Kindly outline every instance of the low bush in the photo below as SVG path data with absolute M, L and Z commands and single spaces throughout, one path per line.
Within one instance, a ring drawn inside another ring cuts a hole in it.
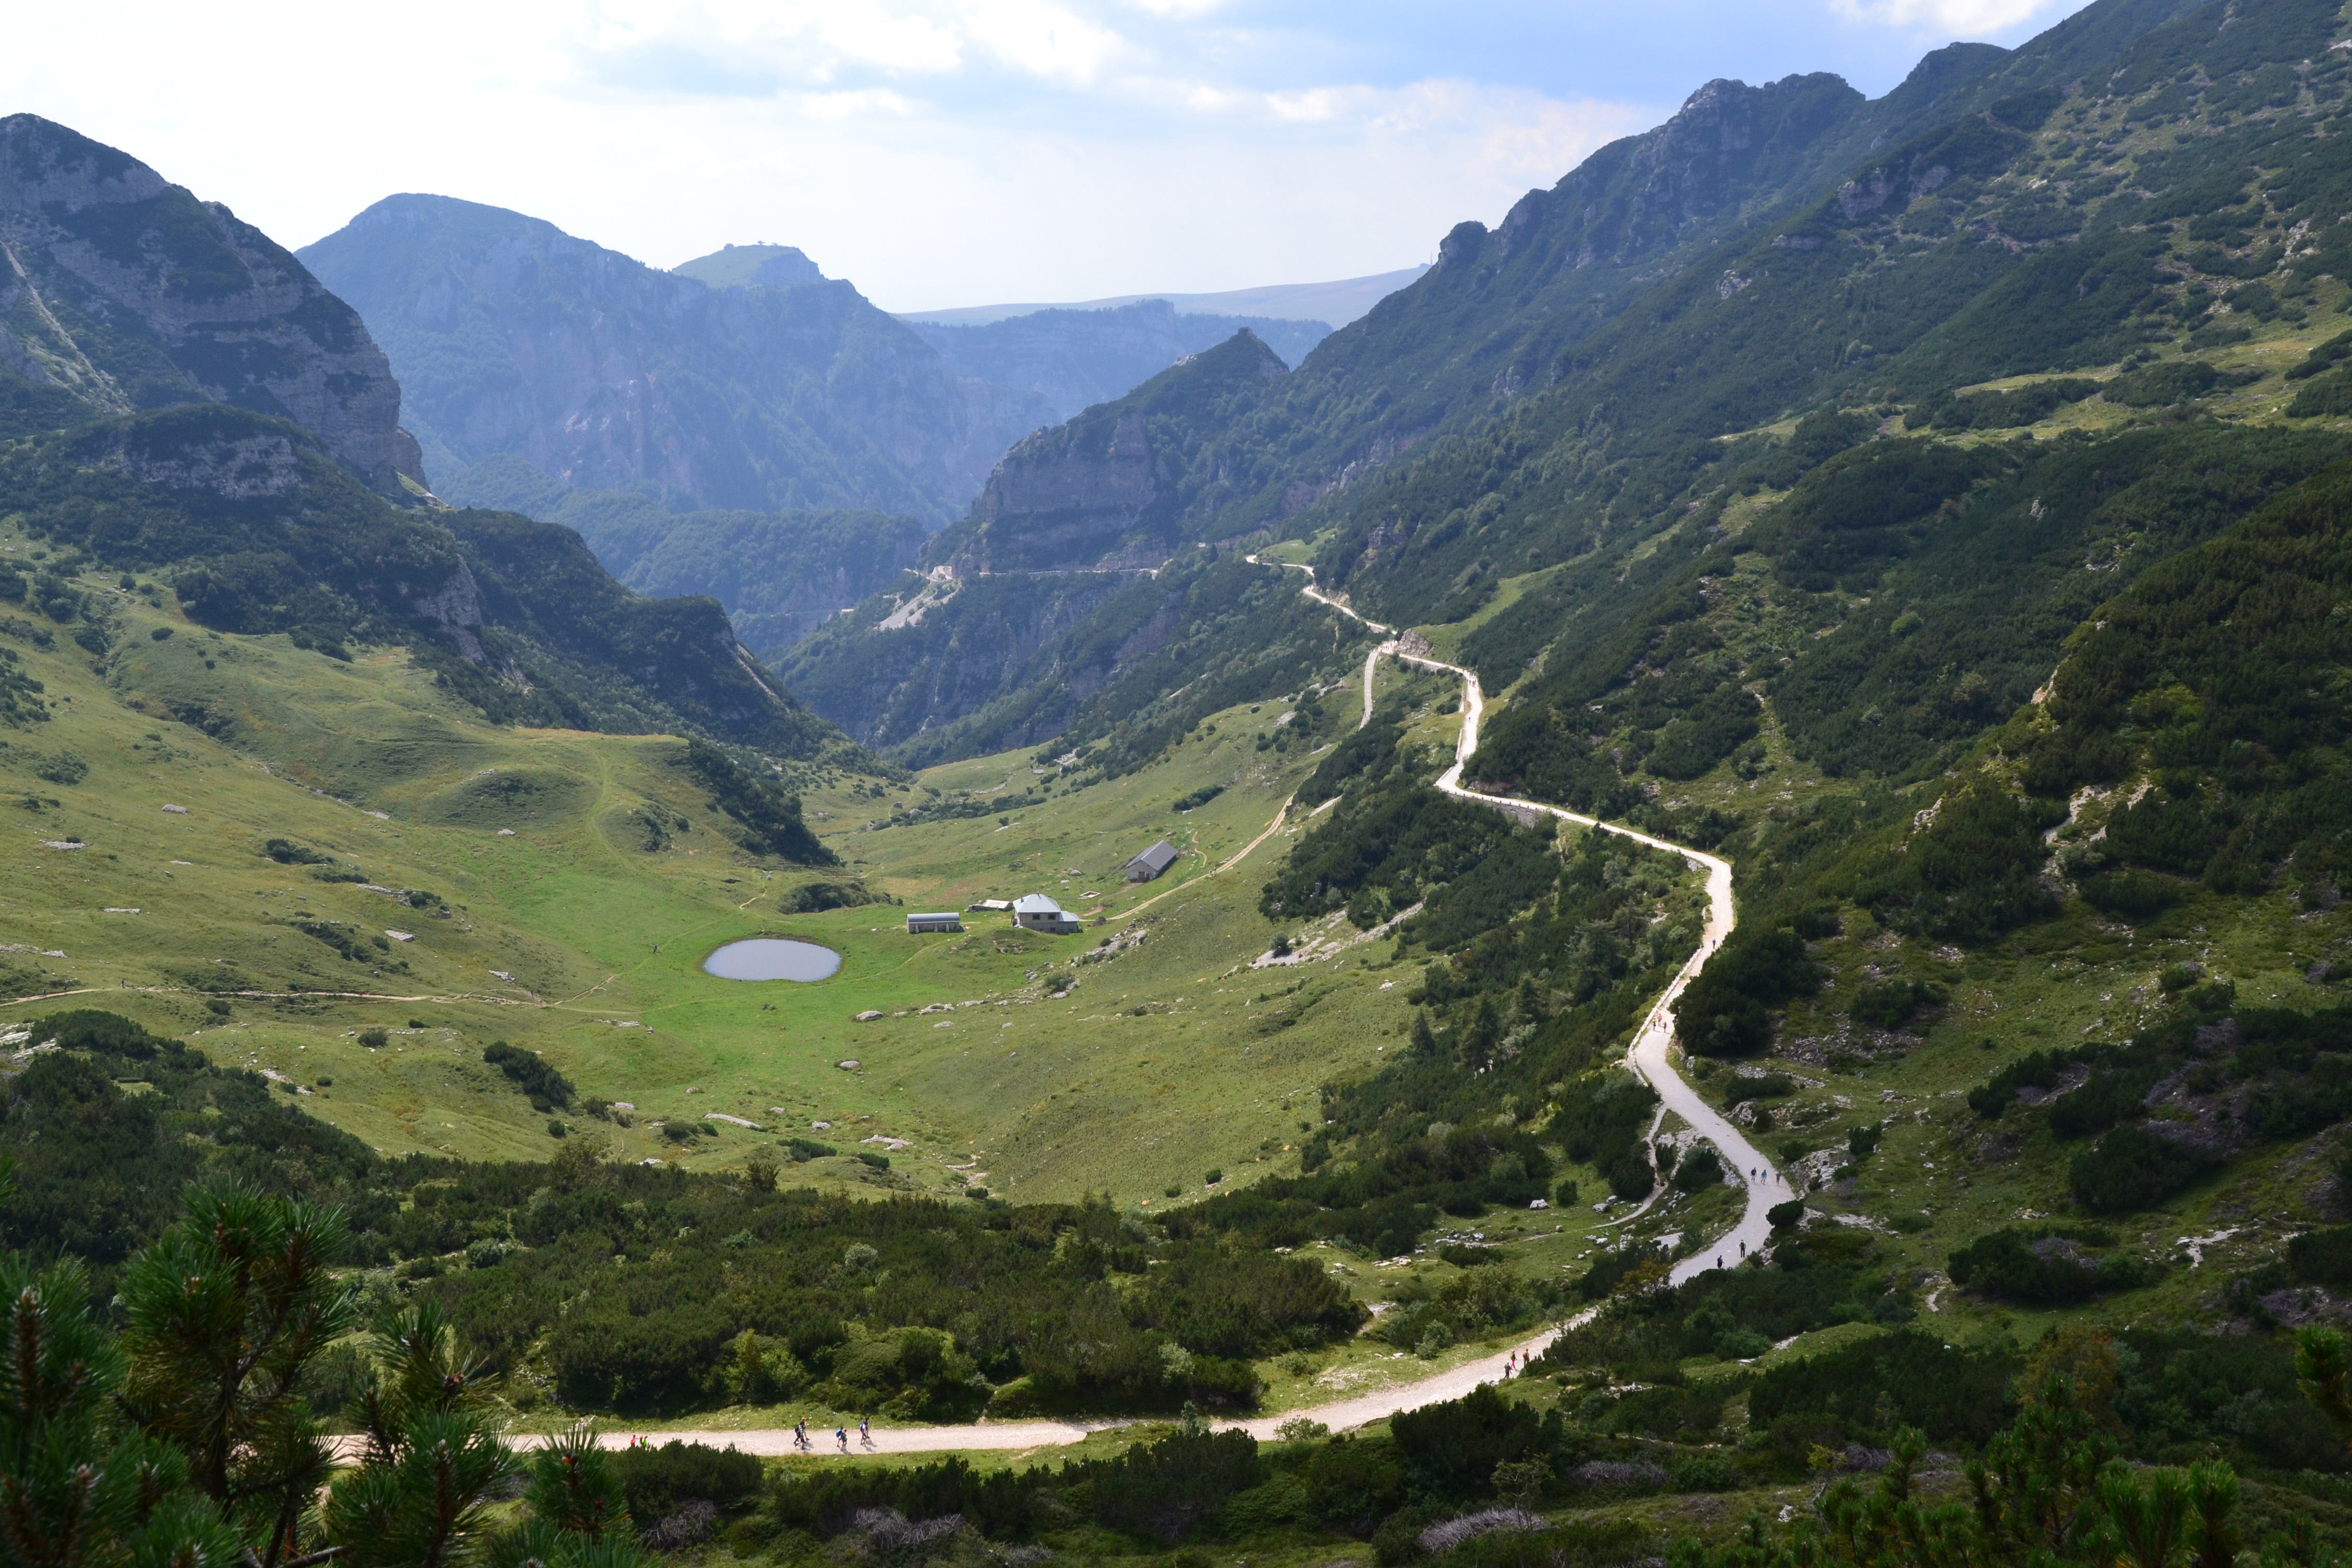
M 2068 1305 L 2153 1283 L 2158 1276 L 2154 1268 L 2128 1256 L 2101 1254 L 2116 1243 L 2111 1234 L 2093 1228 L 2053 1226 L 2004 1228 L 1976 1239 L 1950 1255 L 1948 1271 L 1956 1286 L 1989 1296 L 2032 1305 Z
M 1674 1188 L 1684 1193 L 1696 1193 L 1721 1184 L 1725 1174 L 1725 1169 L 1718 1154 L 1712 1145 L 1701 1144 L 1689 1151 L 1679 1162 L 1673 1178 Z
M 534 1110 L 543 1113 L 553 1108 L 571 1109 L 575 1093 L 574 1085 L 534 1052 L 515 1047 L 503 1041 L 495 1041 L 484 1050 L 484 1062 L 495 1067 L 527 1094 Z
M 1723 1089 L 1724 1104 L 1730 1106 L 1751 1100 L 1782 1098 L 1794 1093 L 1797 1086 L 1787 1074 L 1766 1073 L 1755 1076 L 1733 1076 Z
M 779 911 L 789 914 L 804 914 L 890 901 L 887 895 L 875 893 L 861 884 L 853 882 L 814 881 L 796 887 L 782 896 L 778 903 Z
M 2220 1163 L 2214 1155 L 2135 1122 L 2115 1127 L 2092 1148 L 2075 1155 L 2069 1167 L 2069 1187 L 2078 1203 L 2094 1214 L 2118 1215 L 2150 1207 L 2193 1184 Z
M 623 1449 L 614 1458 L 632 1517 L 642 1531 L 675 1513 L 689 1501 L 705 1501 L 726 1512 L 745 1505 L 759 1494 L 762 1472 L 759 1459 L 730 1447 L 720 1450 L 703 1444 L 673 1440 L 658 1447 L 647 1446 Z
M 2290 1240 L 2286 1259 L 2294 1279 L 2301 1282 L 2329 1286 L 2352 1285 L 2352 1226 L 2305 1232 Z

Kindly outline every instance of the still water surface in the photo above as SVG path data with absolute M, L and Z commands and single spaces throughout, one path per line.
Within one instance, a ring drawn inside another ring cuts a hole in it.
M 785 980 L 806 983 L 827 979 L 841 967 L 841 954 L 821 945 L 792 939 L 759 938 L 733 942 L 715 951 L 704 963 L 704 971 L 717 977 L 747 981 Z

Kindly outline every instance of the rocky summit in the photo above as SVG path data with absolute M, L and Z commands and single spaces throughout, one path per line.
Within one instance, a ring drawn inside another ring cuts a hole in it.
M 293 419 L 380 488 L 425 476 L 417 445 L 399 426 L 402 395 L 386 359 L 354 310 L 325 289 L 295 257 L 219 204 L 205 202 L 136 159 L 32 114 L 0 118 L 0 427 L 17 433 L 67 422 L 207 400 Z

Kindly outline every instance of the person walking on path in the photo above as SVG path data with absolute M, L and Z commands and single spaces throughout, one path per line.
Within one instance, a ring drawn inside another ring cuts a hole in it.
M 859 1430 L 861 1446 L 870 1449 L 874 1445 L 870 1434 L 870 1416 L 862 1416 Z
M 836 1428 L 836 1439 L 840 1453 L 847 1454 L 849 1450 L 845 1426 Z

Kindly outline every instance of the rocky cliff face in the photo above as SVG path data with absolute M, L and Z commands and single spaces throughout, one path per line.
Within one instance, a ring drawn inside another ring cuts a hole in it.
M 572 487 L 655 492 L 692 505 L 770 510 L 848 506 L 907 511 L 941 522 L 961 512 L 1011 441 L 1045 421 L 1043 402 L 967 382 L 922 341 L 840 280 L 804 279 L 791 287 L 712 287 L 692 277 L 659 271 L 522 215 L 433 195 L 399 195 L 381 201 L 302 255 L 359 310 L 391 356 L 410 400 L 411 418 L 437 468 L 462 468 L 500 453 L 519 456 Z
M 316 434 L 331 452 L 384 488 L 401 472 L 423 478 L 418 447 L 399 426 L 401 392 L 385 357 L 354 311 L 322 287 L 296 258 L 218 204 L 203 202 L 132 157 L 33 115 L 0 118 L 0 428 L 20 433 L 87 418 L 210 400 L 292 419 Z
M 1155 567 L 1173 551 L 1198 539 L 1180 526 L 1178 518 L 1226 477 L 1206 438 L 1220 424 L 1289 375 L 1286 365 L 1258 338 L 1245 328 L 1213 350 L 1186 359 L 1122 398 L 1024 439 L 998 465 L 968 519 L 935 540 L 927 558 L 946 564 L 959 576 L 1014 572 L 1117 571 Z

